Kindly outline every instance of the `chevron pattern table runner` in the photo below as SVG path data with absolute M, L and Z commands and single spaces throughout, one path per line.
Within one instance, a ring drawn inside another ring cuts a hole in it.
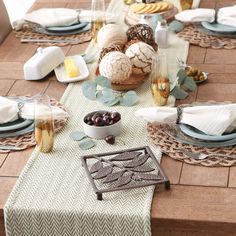
M 115 146 L 106 144 L 105 141 L 100 140 L 96 141 L 96 147 L 90 150 L 82 151 L 76 142 L 71 140 L 69 136 L 71 132 L 78 130 L 82 130 L 82 118 L 88 113 L 92 111 L 106 109 L 99 103 L 87 100 L 82 94 L 81 83 L 70 84 L 67 88 L 63 96 L 61 101 L 68 109 L 71 116 L 68 123 L 56 137 L 55 146 L 54 151 L 48 154 L 39 153 L 36 148 L 30 158 L 16 184 L 4 208 L 5 225 L 8 236 L 38 236 L 42 235 L 46 236 L 93 236 L 91 235 L 106 236 L 151 236 L 150 212 L 154 187 L 149 187 L 117 192 L 106 194 L 103 201 L 97 201 L 96 197 L 90 185 L 85 172 L 81 165 L 80 156 L 83 155 L 108 151 L 121 150 L 127 147 L 130 148 L 149 145 L 146 135 L 146 126 L 145 122 L 134 117 L 134 112 L 140 108 L 153 105 L 148 81 L 137 92 L 140 98 L 139 103 L 133 107 L 124 107 L 118 106 L 111 108 L 121 113 L 123 125 L 123 132 L 120 138 L 124 141 L 125 145 L 121 142 L 117 142 Z M 185 61 L 188 53 L 188 44 L 174 36 L 171 38 L 170 47 L 168 51 L 172 70 L 174 74 L 178 69 L 174 59 L 178 57 Z M 107 11 L 114 12 L 121 17 L 119 22 L 122 22 L 125 6 L 122 0 L 113 0 Z M 95 63 L 89 67 L 92 80 L 97 63 Z M 91 44 L 87 51 L 89 54 L 97 51 L 96 46 Z M 152 148 L 154 153 L 160 161 L 161 155 L 159 150 Z

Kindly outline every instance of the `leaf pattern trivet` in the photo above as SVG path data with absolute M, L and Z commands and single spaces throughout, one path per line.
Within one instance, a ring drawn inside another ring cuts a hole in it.
M 148 146 L 143 147 L 119 151 L 107 153 L 103 153 L 90 155 L 86 156 L 82 156 L 82 162 L 91 183 L 94 190 L 97 195 L 97 200 L 102 200 L 103 196 L 102 194 L 105 193 L 120 190 L 142 187 L 164 183 L 164 187 L 169 190 L 170 186 L 170 183 L 168 179 L 155 157 L 151 150 Z

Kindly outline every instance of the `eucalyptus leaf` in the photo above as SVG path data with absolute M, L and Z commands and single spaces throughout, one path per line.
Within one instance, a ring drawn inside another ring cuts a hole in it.
M 96 100 L 96 98 L 97 84 L 93 81 L 87 81 L 83 82 L 82 86 L 82 90 L 85 97 L 91 100 Z
M 183 85 L 184 87 L 185 88 L 190 91 L 194 91 L 197 87 L 197 86 L 193 78 L 191 77 L 186 77 Z
M 109 81 L 106 77 L 102 76 L 97 77 L 95 78 L 95 82 L 102 87 L 111 88 L 111 84 L 110 79 Z
M 96 145 L 94 141 L 93 140 L 89 138 L 86 138 L 80 141 L 79 142 L 79 146 L 82 150 L 86 150 L 90 149 Z
M 177 86 L 171 91 L 171 95 L 172 95 L 177 99 L 185 99 L 188 95 L 188 93 L 181 89 L 181 88 Z
M 120 105 L 125 106 L 132 106 L 136 104 L 137 103 L 139 98 L 138 97 L 135 91 L 128 91 L 128 92 L 124 94 L 120 101 Z
M 184 28 L 184 24 L 182 22 L 175 20 L 173 21 L 169 24 L 169 29 L 172 31 L 177 33 L 183 30 Z
M 98 101 L 102 103 L 104 103 L 108 102 L 113 101 L 116 97 L 112 90 L 108 88 L 104 88 L 103 90 L 97 92 L 96 97 L 97 101 Z
M 120 98 L 117 97 L 112 100 L 104 102 L 103 104 L 107 106 L 113 106 L 119 103 L 120 102 Z
M 184 69 L 180 69 L 177 74 L 178 79 L 178 83 L 181 85 L 184 83 L 185 79 L 187 76 L 186 71 Z
M 79 141 L 87 137 L 87 136 L 84 132 L 78 131 L 74 131 L 76 132 L 71 133 L 70 136 L 74 141 Z
M 104 102 L 114 100 L 116 97 L 117 96 L 113 93 L 112 89 L 106 88 L 104 88 L 102 92 L 103 94 L 103 100 Z
M 103 102 L 103 95 L 102 90 L 98 90 L 100 91 L 97 91 L 96 96 L 96 100 L 100 102 Z

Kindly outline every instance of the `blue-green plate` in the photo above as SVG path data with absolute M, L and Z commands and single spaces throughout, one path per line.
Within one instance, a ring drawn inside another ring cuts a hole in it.
M 224 141 L 209 141 L 197 139 L 191 137 L 183 133 L 180 128 L 178 124 L 176 127 L 171 127 L 167 130 L 166 131 L 170 137 L 171 136 L 174 139 L 181 143 L 195 146 L 211 148 L 219 147 L 223 147 L 232 146 L 236 145 L 236 138 Z
M 12 131 L 8 132 L 0 133 L 0 138 L 4 138 L 15 137 L 26 134 L 30 132 L 34 131 L 34 123 L 32 123 L 32 124 L 20 130 L 16 131 Z
M 80 23 L 68 26 L 48 27 L 46 29 L 47 31 L 56 32 L 64 32 L 77 30 L 81 29 L 85 27 L 90 23 L 88 22 L 83 22 L 81 23 Z
M 0 124 L 0 132 L 4 132 L 16 130 L 23 128 L 27 126 L 28 126 L 33 123 L 33 120 L 26 119 L 20 118 L 15 121 L 11 122 L 9 122 L 4 124 Z
M 232 33 L 236 32 L 236 27 L 225 25 L 218 23 L 212 22 L 214 23 L 205 22 L 201 22 L 201 25 L 205 28 L 212 31 L 222 33 Z
M 214 135 L 208 135 L 197 129 L 191 126 L 184 124 L 180 124 L 179 127 L 182 132 L 187 135 L 191 137 L 207 141 L 226 141 L 234 139 L 236 139 L 236 132 L 228 134 L 218 135 L 220 136 Z

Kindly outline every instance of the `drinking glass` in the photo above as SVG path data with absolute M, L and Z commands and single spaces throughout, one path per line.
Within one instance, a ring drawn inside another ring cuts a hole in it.
M 151 90 L 154 103 L 157 106 L 165 106 L 167 103 L 170 92 L 169 74 L 168 70 L 167 57 L 166 53 L 162 52 L 164 53 L 157 53 L 153 58 L 152 63 L 151 82 Z
M 180 5 L 183 12 L 183 10 L 191 9 L 192 7 L 193 0 L 179 0 L 180 1 Z
M 126 5 L 130 5 L 136 2 L 135 1 L 135 0 L 124 0 L 124 2 Z
M 54 143 L 54 124 L 52 110 L 50 103 L 50 97 L 46 95 L 42 95 L 35 100 L 35 138 L 37 146 L 40 152 L 47 153 L 51 151 L 52 151 Z
M 105 12 L 105 4 L 104 0 L 92 0 L 91 8 L 92 12 L 91 22 L 92 26 L 92 38 L 96 43 L 97 39 L 97 34 L 98 32 L 105 24 L 106 17 Z

